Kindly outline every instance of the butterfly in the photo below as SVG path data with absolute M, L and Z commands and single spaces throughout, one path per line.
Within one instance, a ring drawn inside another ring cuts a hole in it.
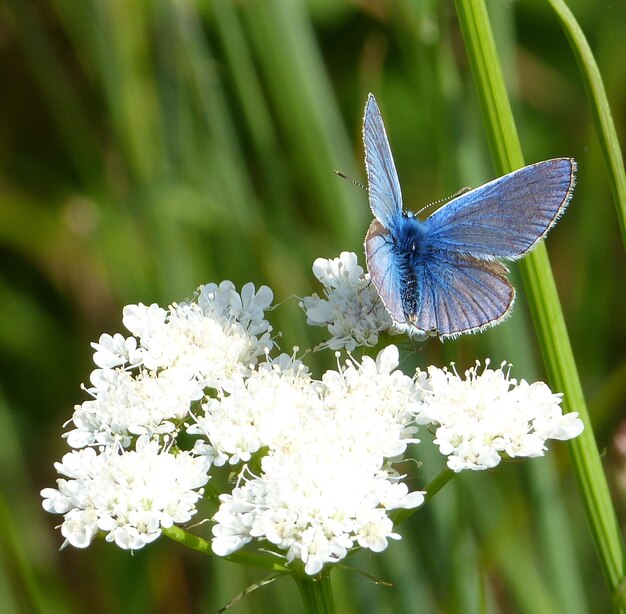
M 464 333 L 477 332 L 501 322 L 511 313 L 516 291 L 507 279 L 508 270 L 498 259 L 517 259 L 529 252 L 547 233 L 564 211 L 572 196 L 575 182 L 576 162 L 570 158 L 558 158 L 529 165 L 458 196 L 421 221 L 411 212 L 403 210 L 400 186 L 383 121 L 374 96 L 370 93 L 365 107 L 363 131 L 370 208 L 375 218 L 370 225 L 365 240 L 366 261 L 370 277 L 396 327 L 412 336 L 423 337 L 438 335 L 441 339 L 452 338 Z

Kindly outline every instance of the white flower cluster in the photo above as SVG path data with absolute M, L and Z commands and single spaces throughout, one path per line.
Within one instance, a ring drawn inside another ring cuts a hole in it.
M 169 527 L 174 522 L 186 522 L 195 512 L 195 502 L 203 495 L 198 489 L 207 482 L 211 458 L 175 450 L 176 435 L 187 426 L 194 401 L 199 403 L 211 389 L 219 391 L 234 378 L 249 373 L 259 357 L 271 349 L 270 326 L 263 314 L 273 300 L 270 289 L 262 286 L 257 292 L 252 284 L 246 284 L 239 295 L 230 281 L 199 287 L 193 301 L 172 305 L 167 311 L 156 305 L 129 305 L 123 311 L 123 323 L 134 336 L 102 335 L 94 347 L 94 361 L 99 368 L 92 372 L 88 392 L 92 398 L 76 407 L 71 421 L 74 428 L 65 434 L 69 446 L 81 449 L 68 454 L 55 467 L 64 478 L 58 479 L 58 489 L 45 489 L 42 493 L 45 510 L 65 515 L 61 530 L 67 542 L 82 548 L 88 544 L 99 530 L 107 533 L 107 539 L 125 548 L 136 549 L 158 536 L 162 527 Z
M 324 287 L 325 299 L 315 294 L 301 299 L 300 306 L 307 314 L 307 324 L 315 326 L 325 326 L 331 335 L 318 349 L 329 348 L 333 350 L 345 349 L 350 352 L 359 347 L 373 347 L 377 345 L 380 332 L 387 332 L 392 335 L 407 334 L 417 343 L 437 335 L 436 331 L 417 332 L 414 327 L 394 322 L 384 305 L 370 277 L 358 263 L 357 256 L 354 252 L 342 252 L 338 258 L 330 259 L 319 258 L 314 261 L 313 272 Z
M 340 561 L 355 544 L 378 552 L 386 548 L 388 539 L 398 539 L 388 514 L 392 509 L 417 507 L 424 501 L 423 492 L 410 492 L 390 466 L 390 460 L 403 454 L 408 443 L 415 442 L 415 415 L 420 406 L 418 392 L 412 379 L 398 370 L 398 350 L 394 345 L 380 352 L 375 361 L 367 357 L 359 364 L 353 361 L 338 371 L 328 371 L 320 382 L 316 382 L 298 365 L 275 364 L 260 372 L 260 380 L 224 399 L 231 420 L 242 426 L 248 451 L 239 449 L 226 439 L 236 457 L 242 458 L 264 445 L 270 449 L 261 462 L 262 473 L 258 476 L 241 474 L 240 483 L 231 494 L 221 494 L 221 506 L 215 517 L 213 549 L 219 555 L 228 555 L 253 539 L 265 539 L 285 553 L 287 561 L 300 560 L 307 574 L 317 574 L 324 564 Z M 221 414 L 223 408 L 211 407 L 213 414 Z M 202 422 L 208 430 L 211 418 Z
M 352 352 L 356 347 L 367 346 L 372 347 L 377 344 L 379 333 L 392 328 L 392 321 L 367 273 L 358 265 L 356 253 L 350 252 L 342 252 L 339 258 L 331 259 L 317 258 L 313 265 L 313 273 L 324 287 L 325 298 L 321 298 L 316 294 L 303 298 L 300 304 L 306 314 L 308 324 L 316 326 L 326 326 L 332 336 L 324 345 L 334 350 L 345 349 Z
M 93 398 L 76 407 L 72 420 L 75 428 L 67 434 L 69 446 L 76 448 L 91 445 L 130 445 L 132 435 L 172 433 L 189 412 L 192 402 L 201 399 L 206 388 L 219 388 L 228 383 L 233 376 L 247 373 L 258 358 L 271 348 L 270 325 L 263 315 L 273 299 L 271 290 L 264 285 L 257 292 L 251 283 L 246 284 L 239 295 L 230 281 L 224 281 L 220 285 L 208 284 L 199 288 L 193 302 L 174 304 L 167 310 L 155 305 L 127 305 L 123 311 L 123 323 L 134 336 L 126 338 L 119 334 L 113 335 L 103 334 L 94 346 L 94 361 L 99 368 L 91 373 L 91 387 L 86 390 Z
M 65 515 L 61 531 L 67 543 L 80 548 L 87 547 L 99 531 L 106 532 L 106 539 L 124 549 L 139 549 L 159 536 L 162 528 L 189 521 L 195 512 L 195 504 L 203 495 L 202 487 L 208 480 L 209 461 L 182 451 L 175 455 L 163 450 L 159 443 L 143 435 L 132 452 L 105 448 L 98 453 L 93 447 L 67 453 L 55 467 L 60 474 L 67 477 L 56 480 L 58 489 L 47 488 L 42 491 L 44 510 Z
M 271 328 L 264 316 L 264 310 L 270 306 L 273 296 L 269 288 L 263 285 L 256 293 L 253 283 L 244 284 L 240 296 L 230 280 L 217 284 L 208 284 L 199 288 L 193 302 L 172 305 L 167 311 L 154 304 L 148 307 L 142 304 L 124 307 L 123 322 L 127 329 L 138 338 L 140 346 L 140 364 L 149 370 L 176 368 L 184 370 L 204 387 L 217 388 L 235 373 L 243 372 L 272 346 L 270 336 Z
M 252 455 L 264 447 L 272 446 L 281 436 L 301 427 L 300 420 L 318 403 L 318 394 L 315 384 L 306 368 L 302 363 L 283 354 L 276 359 L 269 359 L 246 377 L 239 377 L 231 381 L 228 394 L 223 394 L 216 398 L 211 398 L 202 406 L 203 412 L 196 417 L 196 423 L 187 428 L 189 433 L 206 437 L 197 441 L 194 451 L 209 457 L 217 467 L 228 463 L 232 465 L 249 461 Z
M 93 345 L 96 370 L 91 373 L 90 399 L 76 406 L 66 438 L 73 449 L 57 465 L 57 487 L 42 490 L 45 510 L 64 515 L 61 531 L 66 543 L 85 548 L 99 532 L 122 548 L 135 550 L 156 539 L 164 528 L 192 519 L 212 467 L 235 466 L 238 477 L 234 490 L 220 494 L 220 506 L 214 517 L 212 550 L 218 555 L 228 555 L 253 540 L 314 575 L 326 564 L 339 562 L 355 547 L 384 551 L 390 539 L 398 539 L 389 513 L 396 508 L 416 508 L 424 502 L 424 492 L 410 492 L 393 466 L 416 440 L 418 425 L 434 425 L 437 445 L 453 471 L 497 466 L 502 457 L 542 456 L 547 438 L 566 439 L 579 435 L 583 426 L 575 413 L 562 415 L 559 396 L 542 383 L 517 382 L 503 369 L 467 370 L 465 380 L 454 371 L 432 367 L 409 377 L 400 370 L 398 349 L 390 344 L 374 358 L 348 359 L 316 380 L 295 354 L 272 357 L 271 328 L 264 315 L 273 300 L 270 289 L 246 284 L 239 295 L 230 281 L 200 287 L 193 300 L 163 309 L 157 305 L 127 305 L 122 320 L 132 336 L 104 335 Z M 302 303 L 310 323 L 327 325 L 332 337 L 324 346 L 352 350 L 360 345 L 375 345 L 379 332 L 392 328 L 390 319 L 354 255 L 344 252 L 338 260 L 317 260 L 313 269 L 325 288 L 327 298 L 307 297 Z M 177 437 L 194 438 L 193 449 L 185 452 Z
M 488 359 L 482 372 L 478 372 L 480 364 L 466 371 L 464 380 L 454 371 L 432 367 L 428 367 L 428 378 L 422 384 L 423 398 L 422 419 L 436 426 L 436 437 L 434 441 L 443 455 L 448 456 L 448 467 L 456 472 L 466 469 L 480 470 L 496 466 L 504 455 L 511 457 L 534 457 L 544 455 L 546 439 L 568 440 L 577 436 L 583 431 L 583 423 L 574 412 L 563 415 L 560 405 L 562 395 L 553 393 L 544 382 L 529 383 L 512 379 L 504 362 L 499 369 L 488 369 Z

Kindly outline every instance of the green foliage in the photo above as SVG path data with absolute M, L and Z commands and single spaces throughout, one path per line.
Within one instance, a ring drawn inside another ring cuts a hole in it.
M 274 0 L 229 1 L 7 0 L 0 10 L 0 67 L 5 85 L 0 106 L 0 369 L 0 527 L 0 601 L 7 612 L 213 612 L 263 575 L 187 550 L 164 538 L 132 557 L 101 541 L 84 551 L 56 551 L 61 541 L 53 517 L 41 510 L 38 490 L 54 484 L 53 462 L 64 452 L 60 426 L 84 397 L 78 386 L 92 370 L 89 343 L 101 333 L 121 331 L 121 306 L 133 302 L 165 304 L 188 297 L 199 284 L 225 279 L 271 285 L 281 306 L 272 313 L 282 348 L 315 344 L 294 298 L 317 290 L 310 269 L 313 259 L 351 249 L 359 254 L 370 217 L 365 192 L 333 175 L 334 168 L 362 178 L 361 112 L 368 92 L 374 92 L 385 117 L 408 208 L 415 210 L 466 185 L 477 185 L 499 174 L 489 163 L 489 144 L 452 3 L 432 0 L 381 2 Z M 397 586 L 388 590 L 359 575 L 333 571 L 333 589 L 338 612 L 608 612 L 610 603 L 563 445 L 556 442 L 547 458 L 505 466 L 487 474 L 461 475 L 401 526 L 403 541 L 392 544 L 382 557 L 360 553 L 349 562 Z M 538 0 L 488 5 L 526 162 L 571 155 L 579 161 L 578 187 L 568 211 L 546 243 L 596 435 L 614 483 L 626 464 L 611 447 L 626 398 L 626 264 L 611 190 L 620 178 L 603 165 L 607 150 L 615 159 L 615 142 L 598 141 L 594 127 L 608 110 L 591 110 L 574 55 L 549 3 Z M 444 344 L 432 340 L 407 356 L 406 365 L 456 361 L 461 369 L 485 356 L 512 361 L 517 377 L 544 377 L 520 282 L 515 315 L 497 329 Z M 626 51 L 626 16 L 621 3 L 595 4 L 577 0 L 569 3 L 590 43 L 604 83 L 617 135 L 626 132 Z M 231 612 L 292 612 L 299 598 L 294 583 L 280 579 L 236 603 Z M 626 495 L 616 487 L 615 498 L 623 524 Z M 436 476 L 422 475 L 421 488 Z
M 602 567 L 615 602 L 622 608 L 626 606 L 617 590 L 624 575 L 624 547 L 601 462 L 561 306 L 545 245 L 541 245 L 520 264 L 541 351 L 548 375 L 554 388 L 563 392 L 565 406 L 578 412 L 585 425 L 583 433 L 569 444 L 572 463 Z M 481 0 L 456 0 L 457 12 L 488 132 L 494 161 L 501 172 L 509 172 L 523 164 L 523 157 L 496 50 L 485 2 Z M 606 130 L 617 142 L 617 138 L 610 128 Z M 581 44 L 581 40 L 575 42 L 574 49 Z M 604 115 L 611 115 L 606 109 Z

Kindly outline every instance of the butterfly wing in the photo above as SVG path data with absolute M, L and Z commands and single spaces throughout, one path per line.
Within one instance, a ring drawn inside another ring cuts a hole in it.
M 365 243 L 365 248 L 367 265 L 370 276 L 387 310 L 395 322 L 399 324 L 406 324 L 406 319 L 402 299 L 402 290 L 403 284 L 402 273 L 393 248 L 393 243 L 390 233 L 375 219 L 371 224 L 367 233 Z
M 464 254 L 440 252 L 423 259 L 413 270 L 414 284 L 407 284 L 404 296 L 404 310 L 408 323 L 420 330 L 436 330 L 441 338 L 454 337 L 462 333 L 475 332 L 496 324 L 508 316 L 512 308 L 515 296 L 515 290 L 508 281 L 506 267 L 497 261 L 481 260 Z
M 370 207 L 374 215 L 385 228 L 393 231 L 397 218 L 402 214 L 402 200 L 399 182 L 386 133 L 380 112 L 374 96 L 370 94 L 366 103 L 364 115 L 363 134 L 366 168 L 368 180 L 368 191 Z
M 385 306 L 397 326 L 406 328 L 407 333 L 420 335 L 436 330 L 441 338 L 451 337 L 468 332 L 474 332 L 493 325 L 507 317 L 513 305 L 515 293 L 507 278 L 507 267 L 496 261 L 486 261 L 456 253 L 439 252 L 425 257 L 410 272 L 403 266 L 401 256 L 396 253 L 391 234 L 375 219 L 370 226 L 366 237 L 365 246 L 368 270 Z
M 424 221 L 429 242 L 437 248 L 469 255 L 480 258 L 519 258 L 530 250 L 548 231 L 564 211 L 572 195 L 575 179 L 576 163 L 571 158 L 559 158 L 530 165 L 488 183 L 458 197 L 442 207 Z

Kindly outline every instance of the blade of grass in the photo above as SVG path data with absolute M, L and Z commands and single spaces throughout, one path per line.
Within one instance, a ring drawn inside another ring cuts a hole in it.
M 154 65 L 149 46 L 149 12 L 143 10 L 139 4 L 119 3 L 92 3 L 101 29 L 90 45 L 99 63 L 99 73 L 103 79 L 102 83 L 116 131 L 116 135 L 126 157 L 127 168 L 132 171 L 134 179 L 141 184 L 147 184 L 162 176 L 167 169 L 163 148 L 162 123 L 154 79 Z M 66 3 L 65 10 L 72 10 Z
M 72 163 L 82 180 L 87 184 L 98 178 L 97 167 L 97 150 L 96 133 L 74 83 L 62 61 L 48 31 L 43 23 L 36 6 L 19 1 L 11 0 L 7 6 L 21 34 L 18 38 L 29 66 L 36 78 L 55 123 L 59 135 L 68 150 L 72 155 Z
M 597 134 L 605 160 L 612 191 L 614 196 L 623 243 L 626 248 L 626 174 L 620 145 L 610 109 L 605 89 L 599 69 L 583 31 L 566 3 L 562 0 L 548 0 L 560 21 L 570 44 L 573 53 L 578 63 L 596 128 Z
M 211 14 L 214 19 L 226 57 L 241 110 L 249 132 L 254 149 L 268 184 L 268 194 L 266 199 L 273 224 L 278 225 L 281 236 L 291 236 L 295 230 L 291 224 L 292 218 L 289 214 L 290 204 L 287 191 L 288 174 L 284 172 L 285 163 L 272 122 L 271 114 L 264 96 L 261 81 L 254 64 L 249 42 L 246 38 L 235 6 L 229 0 L 217 0 L 210 5 Z
M 617 594 L 624 571 L 624 549 L 587 409 L 545 246 L 541 244 L 520 266 L 524 280 L 543 358 L 553 387 L 564 392 L 564 405 L 578 412 L 585 425 L 582 435 L 568 444 L 570 454 L 591 530 L 606 580 L 619 607 L 624 607 L 623 597 Z M 495 164 L 501 173 L 505 173 L 524 165 L 522 153 L 506 91 L 484 0 L 455 0 L 456 9 L 478 95 Z
M 354 176 L 353 154 L 323 63 L 320 50 L 316 43 L 305 5 L 302 1 L 286 0 L 271 0 L 264 3 L 252 3 L 244 13 L 247 30 L 268 85 L 268 90 L 275 106 L 276 115 L 284 132 L 300 174 L 305 173 L 306 190 L 313 195 L 317 210 L 311 210 L 346 248 L 359 250 L 369 213 L 364 197 L 352 186 L 332 175 L 332 170 L 339 168 Z
M 523 475 L 530 495 L 523 497 L 515 507 L 528 515 L 528 522 L 533 528 L 532 533 L 539 547 L 531 550 L 532 565 L 540 570 L 560 611 L 570 614 L 583 614 L 588 611 L 580 560 L 578 560 L 575 540 L 571 538 L 575 525 L 569 506 L 570 501 L 571 480 L 561 479 L 557 453 L 558 445 L 550 445 L 551 452 L 540 460 L 523 463 L 517 467 Z M 495 328 L 490 335 L 480 336 L 480 340 L 485 342 L 485 349 L 495 364 L 513 359 L 513 372 L 524 377 L 528 381 L 536 381 L 541 378 L 541 369 L 532 337 L 532 323 L 525 310 L 521 309 L 503 326 Z M 520 91 L 515 53 L 517 44 L 515 35 L 514 8 L 511 4 L 496 3 L 489 6 L 489 12 L 507 88 L 512 91 Z M 468 178 L 463 185 L 477 185 L 478 178 L 488 176 L 486 167 L 480 177 Z M 517 286 L 522 282 L 515 270 L 511 282 Z M 476 117 L 474 133 L 481 132 L 480 117 Z M 509 480 L 505 480 L 502 486 L 509 486 Z
M 522 505 L 516 505 L 515 497 L 498 489 L 493 481 L 493 476 L 472 476 L 471 487 L 467 480 L 459 480 L 460 497 L 465 503 L 465 510 L 471 519 L 480 544 L 483 567 L 487 570 L 498 569 L 497 580 L 487 572 L 491 582 L 500 583 L 499 575 L 506 583 L 514 611 L 532 614 L 536 612 L 555 613 L 564 611 L 557 604 L 553 588 L 548 578 L 536 564 L 536 555 L 529 536 L 530 530 L 529 521 Z M 518 494 L 518 498 L 524 497 Z
M 583 614 L 589 611 L 585 595 L 581 561 L 577 559 L 576 540 L 571 539 L 577 525 L 568 506 L 571 502 L 568 495 L 571 487 L 571 480 L 563 479 L 559 467 L 556 446 L 551 444 L 551 452 L 540 460 L 527 462 L 520 466 L 528 483 L 528 495 L 516 504 L 516 508 L 522 508 L 530 517 L 536 542 L 541 546 L 534 551 L 537 560 L 532 563 L 535 567 L 541 565 L 548 584 L 558 603 L 560 611 L 570 614 Z M 528 381 L 535 381 L 541 378 L 531 336 L 531 323 L 524 310 L 520 310 L 515 317 L 510 319 L 506 326 L 498 327 L 486 338 L 489 355 L 495 364 L 514 357 L 513 373 L 524 377 Z M 518 276 L 513 274 L 514 285 L 519 281 Z

